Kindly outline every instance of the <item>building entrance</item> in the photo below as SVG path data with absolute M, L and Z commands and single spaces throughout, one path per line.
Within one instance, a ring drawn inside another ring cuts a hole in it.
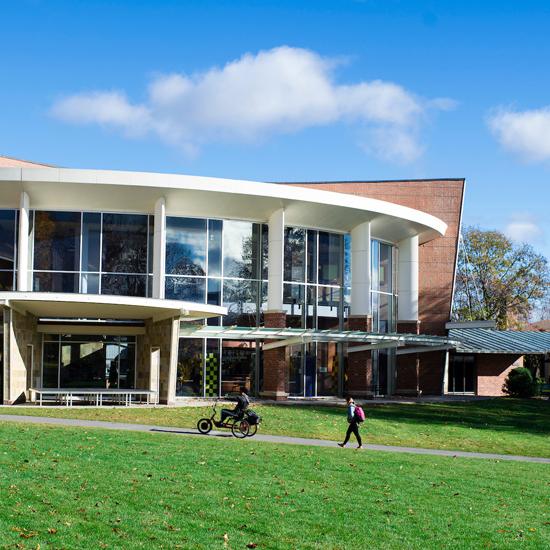
M 44 335 L 42 363 L 42 388 L 97 388 L 128 389 L 135 388 L 135 374 L 136 352 L 135 337 L 131 336 L 64 335 Z

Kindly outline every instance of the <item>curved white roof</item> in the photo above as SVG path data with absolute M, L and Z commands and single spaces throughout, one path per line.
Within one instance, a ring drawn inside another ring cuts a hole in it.
M 418 234 L 421 243 L 445 234 L 447 226 L 442 220 L 421 211 L 384 201 L 315 189 L 259 182 L 194 176 L 121 171 L 87 170 L 56 168 L 0 168 L 0 207 L 18 208 L 20 192 L 24 190 L 29 193 L 31 208 L 70 210 L 87 210 L 153 212 L 155 201 L 160 197 L 166 198 L 166 215 L 174 215 L 248 220 L 265 222 L 274 210 L 285 208 L 285 224 L 290 225 L 346 232 L 362 222 L 371 221 L 372 236 L 395 242 Z
M 152 319 L 156 321 L 177 316 L 183 320 L 192 320 L 221 316 L 227 314 L 227 307 L 173 300 L 123 296 L 67 293 L 0 291 L 0 304 L 12 308 L 21 313 L 29 312 L 36 317 L 125 319 Z

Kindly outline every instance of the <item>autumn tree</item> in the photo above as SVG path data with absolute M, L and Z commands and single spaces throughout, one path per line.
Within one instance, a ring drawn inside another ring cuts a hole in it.
M 454 318 L 458 320 L 496 320 L 498 328 L 503 329 L 519 326 L 526 321 L 537 304 L 548 297 L 550 293 L 550 273 L 546 258 L 538 253 L 528 244 L 516 244 L 498 231 L 485 231 L 475 227 L 469 227 L 464 230 L 460 248 L 455 291 Z

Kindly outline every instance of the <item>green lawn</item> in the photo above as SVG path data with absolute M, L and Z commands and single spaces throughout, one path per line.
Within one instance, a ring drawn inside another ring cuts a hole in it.
M 367 443 L 433 448 L 550 457 L 550 402 L 539 400 L 517 400 L 499 399 L 479 401 L 405 405 L 369 405 L 365 407 L 367 419 L 362 429 Z M 346 428 L 345 409 L 320 406 L 267 405 L 253 407 L 263 416 L 262 432 L 266 433 L 337 440 L 341 439 Z M 180 427 L 195 427 L 197 419 L 209 413 L 209 408 L 186 407 L 170 408 L 81 408 L 75 409 L 42 407 L 18 407 L 0 408 L 0 414 L 7 413 L 117 421 Z
M 272 444 L 231 438 L 206 438 L 0 423 L 0 547 L 5 548 L 166 548 L 243 549 L 247 547 L 268 548 L 332 549 L 383 548 L 518 548 L 550 548 L 550 465 L 422 456 Z

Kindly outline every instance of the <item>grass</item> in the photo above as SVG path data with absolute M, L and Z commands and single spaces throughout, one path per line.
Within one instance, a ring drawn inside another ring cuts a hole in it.
M 281 445 L 229 438 L 199 438 L 152 434 L 0 423 L 0 548 L 145 548 L 242 549 L 256 545 L 258 549 L 437 548 L 518 548 L 550 548 L 550 482 L 548 465 L 437 457 Z
M 367 419 L 361 428 L 367 443 L 469 451 L 550 457 L 550 402 L 539 400 L 517 400 L 505 398 L 491 400 L 407 405 L 397 404 L 366 406 Z M 346 424 L 344 408 L 317 406 L 289 406 L 265 405 L 253 407 L 261 414 L 263 421 L 260 429 L 264 433 L 335 440 L 342 439 Z M 18 414 L 114 421 L 181 427 L 195 427 L 198 418 L 210 414 L 210 407 L 146 408 L 78 408 L 20 407 L 0 408 L 0 414 Z

